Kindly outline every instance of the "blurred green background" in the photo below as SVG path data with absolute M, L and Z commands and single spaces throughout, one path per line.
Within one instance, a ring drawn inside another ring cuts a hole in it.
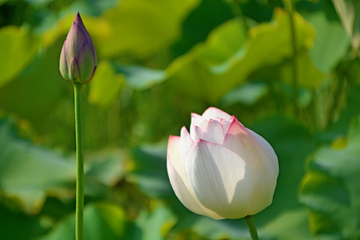
M 216 220 L 194 214 L 183 207 L 172 191 L 166 172 L 166 146 L 168 135 L 179 135 L 182 126 L 189 126 L 191 111 L 200 114 L 210 106 L 215 106 L 237 117 L 246 126 L 263 136 L 274 148 L 279 158 L 280 174 L 272 205 L 254 217 L 261 239 L 283 240 L 330 239 L 360 239 L 360 65 L 359 56 L 360 34 L 360 3 L 356 0 L 344 0 L 296 1 L 293 14 L 288 6 L 291 0 L 275 0 L 82 0 L 37 0 L 0 1 L 0 240 L 74 240 L 75 180 L 73 87 L 60 77 L 58 66 L 61 47 L 78 10 L 92 38 L 98 54 L 98 67 L 94 79 L 84 87 L 83 96 L 84 101 L 86 178 L 85 195 L 85 239 L 90 240 L 146 240 L 249 239 L 249 234 L 244 220 Z

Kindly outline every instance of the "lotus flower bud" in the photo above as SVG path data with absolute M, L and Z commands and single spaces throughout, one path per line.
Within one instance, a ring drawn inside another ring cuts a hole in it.
M 205 111 L 203 115 L 192 114 L 190 134 L 184 126 L 181 130 L 181 137 L 170 136 L 167 151 L 167 168 L 170 182 L 177 197 L 187 208 L 195 213 L 207 216 L 216 219 L 221 219 L 225 218 L 232 219 L 240 218 L 255 214 L 261 211 L 271 204 L 277 181 L 279 169 L 277 156 L 269 143 L 256 133 L 244 127 L 236 118 L 218 109 L 211 107 Z
M 64 42 L 61 52 L 60 61 L 60 73 L 64 79 L 71 83 L 87 83 L 93 78 L 97 65 L 97 58 L 95 49 L 90 36 L 86 29 L 78 12 L 65 41 Z

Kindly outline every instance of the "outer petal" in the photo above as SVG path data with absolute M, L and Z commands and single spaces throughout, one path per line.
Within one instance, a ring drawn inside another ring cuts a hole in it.
M 196 132 L 195 128 L 198 127 L 203 131 L 205 131 L 208 124 L 208 121 L 206 119 L 199 115 L 195 113 L 193 113 L 192 112 L 191 117 L 190 134 L 193 140 L 195 141 L 199 138 L 196 138 Z
M 86 41 L 85 41 L 79 51 L 78 56 L 77 54 L 78 63 L 80 71 L 81 80 L 84 81 L 84 80 L 88 80 L 89 78 L 92 74 L 95 66 L 94 63 L 94 56 L 90 47 L 89 43 Z
M 89 82 L 90 82 L 94 75 L 96 71 L 97 67 L 98 66 L 95 66 L 90 77 L 87 79 L 83 80 L 82 84 L 83 83 L 85 84 Z
M 170 181 L 170 182 L 175 193 L 178 198 L 186 208 L 195 213 L 202 215 L 206 215 L 206 214 L 196 202 L 195 200 L 186 187 L 182 179 L 175 169 L 172 165 L 170 160 L 168 158 L 167 163 L 167 169 Z
M 66 60 L 66 55 L 65 50 L 66 40 L 65 40 L 61 51 L 60 60 L 60 65 L 59 63 L 60 68 L 60 72 L 64 79 L 70 80 L 69 79 L 68 72 L 68 68 Z
M 184 165 L 185 165 L 185 159 L 187 158 L 188 152 L 189 152 L 191 148 L 194 143 L 190 135 L 185 127 L 182 127 L 181 132 L 180 148 L 181 154 L 181 158 Z
M 74 21 L 78 26 L 81 31 L 82 31 L 88 42 L 94 57 L 95 63 L 94 61 L 95 66 L 97 62 L 96 52 L 94 47 L 90 36 L 87 30 L 84 25 L 80 16 L 79 11 L 76 16 Z
M 271 204 L 276 184 L 278 173 L 278 169 L 274 165 L 272 161 L 261 146 L 252 136 L 245 127 L 242 126 L 235 118 L 230 126 L 227 134 L 224 139 L 223 146 L 238 154 L 246 163 L 250 170 L 254 178 L 255 188 L 250 214 L 256 214 Z
M 167 166 L 170 182 L 173 188 L 176 195 L 183 204 L 190 210 L 198 214 L 204 215 L 216 219 L 223 219 L 219 215 L 203 206 L 194 195 L 191 189 L 186 175 L 184 166 L 180 156 L 181 156 L 180 149 L 181 142 L 180 137 L 170 136 L 169 139 L 167 151 Z
M 224 135 L 225 136 L 228 131 L 229 128 L 231 124 L 234 117 L 231 117 L 230 120 L 226 120 L 222 119 L 219 120 L 222 126 Z
M 73 57 L 70 62 L 69 69 L 69 77 L 71 81 L 75 82 L 79 82 L 80 78 L 81 80 L 80 72 L 77 61 L 75 57 Z
M 203 139 L 204 135 L 204 133 L 201 129 L 200 127 L 196 126 L 195 127 L 193 133 L 191 136 L 193 141 L 195 142 L 196 141 L 199 139 Z
M 248 132 L 257 143 L 261 146 L 264 151 L 264 152 L 269 158 L 272 162 L 273 164 L 277 174 L 279 173 L 279 168 L 278 159 L 276 154 L 274 150 L 268 142 L 262 137 L 256 133 L 251 130 L 247 128 L 246 128 Z
M 224 138 L 224 134 L 222 125 L 219 121 L 211 119 L 209 122 L 203 137 L 202 139 L 203 139 L 210 142 L 220 144 L 220 146 L 223 142 Z
M 77 56 L 82 45 L 86 40 L 86 37 L 84 33 L 79 29 L 78 25 L 74 22 L 73 23 L 68 34 L 66 39 L 67 43 L 65 50 L 66 52 L 66 59 L 67 63 L 71 63 L 70 62 L 73 57 L 77 57 Z
M 210 107 L 203 113 L 202 117 L 203 117 L 208 120 L 213 119 L 220 118 L 226 120 L 228 120 L 232 117 L 230 115 L 223 111 L 214 107 Z
M 249 214 L 249 208 L 254 189 L 254 184 L 252 176 L 244 161 L 235 153 L 219 145 L 202 140 L 198 140 L 191 149 L 188 155 L 186 166 L 186 171 L 191 189 L 193 190 L 195 195 L 202 205 L 212 210 L 224 218 L 242 218 Z

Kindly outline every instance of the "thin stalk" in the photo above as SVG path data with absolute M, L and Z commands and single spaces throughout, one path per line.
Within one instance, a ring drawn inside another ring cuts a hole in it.
M 297 54 L 298 56 L 297 50 L 296 29 L 294 19 L 295 6 L 292 0 L 288 0 L 288 4 L 286 4 L 289 15 L 291 34 L 291 41 L 293 53 L 292 60 L 292 69 L 293 67 L 292 76 L 292 83 L 293 101 L 294 111 L 297 117 L 298 116 L 299 116 L 298 93 L 299 88 L 298 85 L 298 79 L 297 58 Z
M 252 240 L 259 240 L 259 239 L 256 228 L 254 223 L 253 218 L 251 215 L 249 215 L 245 217 L 246 224 L 247 224 L 250 234 Z
M 76 146 L 76 160 L 77 164 L 76 187 L 76 230 L 75 232 L 76 236 L 76 240 L 84 240 L 84 226 L 83 222 L 84 202 L 84 170 L 83 147 L 82 124 L 81 94 L 82 84 L 74 84 L 74 98 L 75 120 Z

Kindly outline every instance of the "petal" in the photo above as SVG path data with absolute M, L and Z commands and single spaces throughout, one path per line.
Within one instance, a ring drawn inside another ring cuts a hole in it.
M 167 158 L 171 160 L 172 165 L 176 170 L 182 179 L 187 179 L 183 162 L 182 162 L 180 149 L 181 139 L 180 137 L 176 136 L 170 136 L 168 141 L 167 152 Z
M 210 107 L 203 113 L 202 117 L 203 117 L 208 120 L 213 119 L 220 118 L 225 120 L 229 120 L 231 117 L 230 115 L 225 112 L 214 107 Z
M 208 209 L 202 205 L 195 196 L 191 189 L 186 175 L 185 170 L 183 163 L 181 159 L 181 154 L 180 149 L 181 141 L 180 137 L 174 136 L 170 136 L 169 138 L 167 152 L 167 166 L 170 182 L 174 190 L 176 195 L 183 204 L 190 210 L 196 213 L 204 215 L 216 219 L 223 219 L 219 215 Z
M 204 132 L 208 123 L 208 121 L 206 119 L 199 115 L 195 113 L 192 113 L 191 116 L 190 134 L 193 138 L 194 142 L 195 141 L 194 137 L 195 133 L 195 127 L 197 126 L 201 128 Z
M 190 186 L 196 197 L 202 205 L 215 212 L 224 218 L 241 218 L 249 215 L 249 208 L 253 194 L 254 188 L 254 184 L 252 176 L 244 161 L 235 153 L 219 145 L 202 140 L 198 140 L 191 149 L 188 155 L 186 170 Z
M 82 84 L 83 83 L 85 84 L 89 82 L 90 82 L 90 81 L 93 77 L 96 71 L 97 67 L 98 66 L 95 66 L 90 77 L 87 79 L 83 80 Z
M 255 188 L 250 215 L 251 214 L 255 214 L 262 210 L 271 204 L 276 184 L 278 174 L 278 170 L 275 167 L 272 161 L 261 146 L 252 136 L 247 129 L 240 124 L 235 118 L 230 126 L 227 134 L 224 139 L 223 146 L 238 154 L 246 163 L 254 177 Z
M 80 49 L 77 57 L 79 66 L 81 79 L 82 81 L 86 80 L 90 79 L 89 78 L 92 74 L 95 66 L 94 63 L 94 56 L 89 45 L 87 41 L 86 40 Z
M 168 158 L 167 163 L 167 170 L 170 181 L 170 182 L 175 193 L 175 194 L 185 207 L 192 211 L 192 212 L 203 215 L 207 215 L 206 214 L 196 202 L 193 197 L 190 193 L 188 189 L 186 187 L 182 179 L 175 169 L 172 165 L 170 160 Z
M 73 23 L 67 36 L 66 40 L 67 42 L 65 48 L 66 55 L 66 59 L 67 63 L 69 63 L 73 57 L 77 57 L 78 54 L 81 47 L 86 40 L 86 37 L 83 32 L 79 29 L 78 25 L 74 22 Z
M 256 142 L 261 146 L 265 153 L 269 158 L 272 162 L 276 171 L 277 175 L 279 172 L 279 168 L 278 159 L 276 154 L 274 150 L 268 142 L 262 137 L 256 133 L 251 130 L 247 128 L 248 133 L 249 133 Z
M 94 57 L 94 64 L 97 65 L 97 58 L 95 49 L 93 45 L 92 40 L 89 33 L 88 32 L 80 16 L 79 11 L 76 16 L 74 21 L 82 32 L 86 38 L 86 39 L 88 42 Z
M 78 82 L 81 79 L 80 72 L 77 61 L 75 57 L 73 57 L 70 62 L 69 69 L 69 76 L 70 80 L 74 82 Z
M 202 139 L 203 139 L 210 142 L 220 144 L 218 145 L 222 145 L 224 138 L 224 134 L 222 125 L 219 121 L 211 119 L 209 122 L 203 137 Z
M 194 143 L 190 135 L 185 127 L 182 127 L 181 132 L 180 148 L 181 154 L 181 158 L 184 165 L 185 165 L 185 160 L 187 156 L 187 155 L 191 148 Z
M 196 126 L 195 127 L 193 133 L 191 136 L 193 141 L 195 142 L 196 141 L 199 139 L 203 139 L 204 133 L 201 129 L 200 127 Z
M 233 120 L 233 118 L 235 118 L 233 115 L 230 119 L 230 120 L 219 119 L 220 122 L 222 126 L 224 135 L 226 135 L 226 133 L 227 133 L 230 126 Z
M 66 40 L 65 40 L 62 48 L 60 58 L 60 62 L 59 66 L 60 68 L 60 72 L 64 79 L 69 80 L 68 72 L 68 68 L 66 60 L 66 55 L 65 50 Z

